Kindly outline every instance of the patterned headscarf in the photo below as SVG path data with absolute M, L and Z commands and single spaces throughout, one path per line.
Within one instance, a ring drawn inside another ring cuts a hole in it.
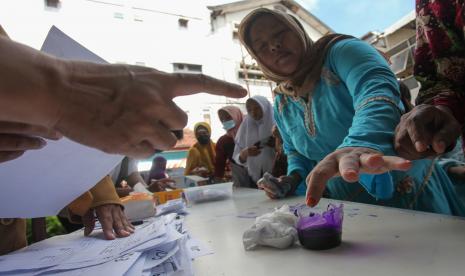
M 337 34 L 330 34 L 324 36 L 314 43 L 306 33 L 303 27 L 296 18 L 286 13 L 263 8 L 259 8 L 248 14 L 241 22 L 239 28 L 239 38 L 249 53 L 258 63 L 263 73 L 270 80 L 275 81 L 278 85 L 275 90 L 275 93 L 283 94 L 293 96 L 304 96 L 311 92 L 320 78 L 323 65 L 327 52 L 336 41 L 348 38 L 352 36 Z M 302 58 L 301 63 L 296 71 L 289 75 L 281 75 L 273 72 L 263 64 L 253 50 L 249 34 L 250 28 L 257 19 L 265 15 L 269 15 L 274 17 L 280 21 L 297 34 L 301 41 L 304 50 L 304 54 Z

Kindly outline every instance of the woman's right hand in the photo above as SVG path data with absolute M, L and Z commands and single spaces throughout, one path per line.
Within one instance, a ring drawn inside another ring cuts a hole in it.
M 260 154 L 261 152 L 260 148 L 259 148 L 255 146 L 251 146 L 251 147 L 246 148 L 241 151 L 240 154 L 239 158 L 242 163 L 245 163 L 247 160 L 249 156 L 256 156 Z
M 455 180 L 461 181 L 465 181 L 465 166 L 455 166 L 449 168 L 448 171 L 449 176 Z

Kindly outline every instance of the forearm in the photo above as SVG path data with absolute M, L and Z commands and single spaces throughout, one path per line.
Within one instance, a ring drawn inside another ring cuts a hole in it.
M 362 108 L 356 111 L 352 124 L 348 134 L 338 148 L 355 147 L 359 147 L 370 148 L 386 155 L 396 155 L 393 146 L 393 142 L 394 130 L 400 119 L 400 112 L 397 106 L 389 102 L 382 100 L 374 101 L 366 105 Z
M 63 62 L 29 47 L 12 41 L 4 37 L 0 37 L 0 60 L 2 60 L 0 67 L 0 108 L 2 111 L 0 114 L 0 120 L 21 122 L 49 127 L 53 127 L 59 118 L 60 97 L 57 93 L 62 89 L 59 88 L 65 74 L 65 66 Z
M 288 195 L 294 195 L 299 185 L 305 178 L 301 177 L 301 175 L 296 171 L 292 172 L 289 175 L 291 178 L 292 179 L 291 184 L 291 188 L 289 192 L 288 191 Z
M 287 175 L 297 177 L 297 175 L 300 177 L 300 181 L 304 180 L 313 168 L 315 164 L 314 163 L 314 162 L 299 154 L 298 152 L 294 151 L 295 152 L 291 152 L 287 153 L 288 161 L 288 170 Z

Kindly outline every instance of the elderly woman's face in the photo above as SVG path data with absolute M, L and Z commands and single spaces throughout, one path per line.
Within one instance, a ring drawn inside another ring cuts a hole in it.
M 246 103 L 246 108 L 248 113 L 253 119 L 257 121 L 261 120 L 263 116 L 263 112 L 261 107 L 255 100 L 251 99 L 248 99 Z
M 256 19 L 252 24 L 248 32 L 250 46 L 261 63 L 274 73 L 281 75 L 289 75 L 295 72 L 299 65 L 304 52 L 302 43 L 297 34 L 294 32 L 286 25 L 273 16 L 271 15 L 263 15 Z

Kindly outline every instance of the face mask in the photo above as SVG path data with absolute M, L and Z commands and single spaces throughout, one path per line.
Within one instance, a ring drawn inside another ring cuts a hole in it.
M 226 121 L 222 123 L 223 125 L 223 129 L 225 130 L 229 130 L 235 127 L 235 122 L 232 120 L 228 120 L 230 121 Z
M 201 135 L 197 137 L 198 142 L 202 145 L 205 145 L 209 143 L 210 141 L 210 136 L 206 135 Z

